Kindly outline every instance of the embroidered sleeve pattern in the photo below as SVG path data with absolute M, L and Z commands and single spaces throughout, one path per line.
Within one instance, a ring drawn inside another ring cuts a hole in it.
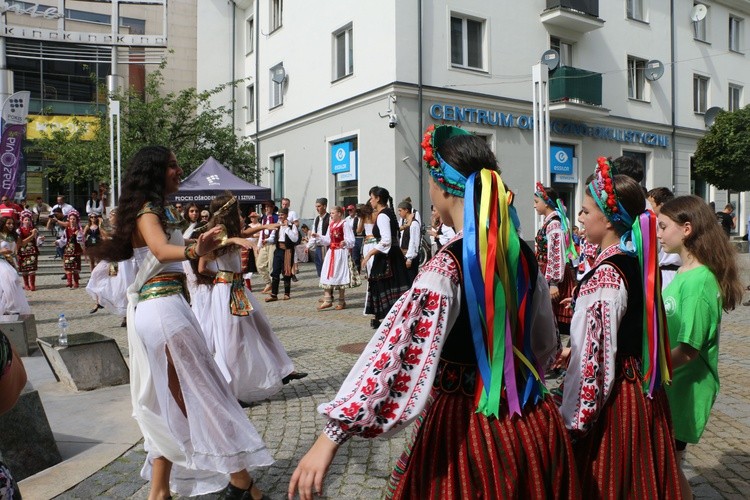
M 380 239 L 374 248 L 381 253 L 387 254 L 390 250 L 392 242 L 392 237 L 389 217 L 382 213 L 377 216 L 376 221 L 381 236 Z
M 617 271 L 611 266 L 605 264 L 599 267 L 588 280 L 581 285 L 571 330 L 571 359 L 564 383 L 563 404 L 561 410 L 567 427 L 577 434 L 585 434 L 596 421 L 614 386 L 616 368 L 617 332 L 627 306 L 627 293 L 625 285 Z
M 551 220 L 547 226 L 547 263 L 545 273 L 545 277 L 549 283 L 554 284 L 560 283 L 563 280 L 565 263 L 564 246 L 562 227 L 559 220 Z
M 319 411 L 330 419 L 324 431 L 333 442 L 342 443 L 353 434 L 368 438 L 389 434 L 407 426 L 422 412 L 428 402 L 440 355 L 447 334 L 451 329 L 460 309 L 459 274 L 458 267 L 449 253 L 441 252 L 421 271 L 412 288 L 397 301 L 347 377 L 334 400 L 319 407 Z

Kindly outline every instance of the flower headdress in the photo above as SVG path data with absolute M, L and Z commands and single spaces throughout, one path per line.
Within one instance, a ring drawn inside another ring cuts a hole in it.
M 435 182 L 444 190 L 450 194 L 459 197 L 463 197 L 466 183 L 466 177 L 453 167 L 442 159 L 436 149 L 446 140 L 451 137 L 459 135 L 470 135 L 471 133 L 460 128 L 446 125 L 441 125 L 437 127 L 432 125 L 427 128 L 421 145 L 424 151 L 423 158 L 430 174 Z
M 535 188 L 535 195 L 543 201 L 544 201 L 546 205 L 554 210 L 558 209 L 555 203 L 548 194 L 545 189 L 541 182 L 537 181 Z
M 447 138 L 470 133 L 456 127 L 442 125 L 427 128 L 422 144 L 426 166 L 435 182 L 445 191 L 464 200 L 463 275 L 468 303 L 479 305 L 469 308 L 471 332 L 478 365 L 478 376 L 475 395 L 476 410 L 486 415 L 500 416 L 501 403 L 506 401 L 509 414 L 519 414 L 529 401 L 535 402 L 547 392 L 531 346 L 531 302 L 534 283 L 532 274 L 533 264 L 522 250 L 522 245 L 512 218 L 512 194 L 505 188 L 499 173 L 491 165 L 466 177 L 442 159 L 437 151 Z
M 644 297 L 642 350 L 644 378 L 643 389 L 650 398 L 663 384 L 671 382 L 671 359 L 665 312 L 661 292 L 661 274 L 659 266 L 658 247 L 656 232 L 656 215 L 650 210 L 645 210 L 633 218 L 620 203 L 614 184 L 615 171 L 607 158 L 599 157 L 595 174 L 595 178 L 589 185 L 589 191 L 600 209 L 612 224 L 618 224 L 626 230 L 621 239 L 620 247 L 625 253 L 637 257 L 641 268 Z
M 545 204 L 556 212 L 560 220 L 565 242 L 565 253 L 566 257 L 569 261 L 573 261 L 578 257 L 578 253 L 575 247 L 572 236 L 572 231 L 567 216 L 567 211 L 565 206 L 561 199 L 553 200 L 549 195 L 541 182 L 537 181 L 534 195 L 541 199 Z
M 20 219 L 22 220 L 27 217 L 33 219 L 33 214 L 30 210 L 26 209 L 24 209 L 24 210 L 20 212 Z

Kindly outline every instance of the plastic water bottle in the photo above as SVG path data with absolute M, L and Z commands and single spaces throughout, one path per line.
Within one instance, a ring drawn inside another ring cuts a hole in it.
M 58 343 L 62 346 L 68 346 L 68 337 L 67 333 L 68 327 L 68 323 L 66 319 L 64 314 L 60 314 L 58 322 L 59 336 Z

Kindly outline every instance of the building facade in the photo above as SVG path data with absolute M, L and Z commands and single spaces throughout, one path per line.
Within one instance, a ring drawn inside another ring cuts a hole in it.
M 705 133 L 711 108 L 735 109 L 745 105 L 744 89 L 750 82 L 750 65 L 745 54 L 750 37 L 744 20 L 750 16 L 750 0 L 705 1 L 705 15 L 696 21 L 694 2 L 643 0 L 531 0 L 526 2 L 465 0 L 348 2 L 331 0 L 323 4 L 286 0 L 207 0 L 198 4 L 198 89 L 208 89 L 226 81 L 244 79 L 241 86 L 215 99 L 236 104 L 235 127 L 256 142 L 262 184 L 272 187 L 275 198 L 289 197 L 303 218 L 313 216 L 314 199 L 323 195 L 336 205 L 366 200 L 371 186 L 380 185 L 390 190 L 396 203 L 408 195 L 424 212 L 430 208 L 419 145 L 422 131 L 431 123 L 454 123 L 485 137 L 498 158 L 505 182 L 517 193 L 516 202 L 527 238 L 533 225 L 533 169 L 532 68 L 551 47 L 559 53 L 559 67 L 550 73 L 549 85 L 552 158 L 552 183 L 562 194 L 573 215 L 580 206 L 584 179 L 593 172 L 597 156 L 635 155 L 646 167 L 646 187 L 667 186 L 682 194 L 694 192 L 722 207 L 729 199 L 737 204 L 739 220 L 745 220 L 744 195 L 717 191 L 697 178 L 690 167 L 698 139 Z

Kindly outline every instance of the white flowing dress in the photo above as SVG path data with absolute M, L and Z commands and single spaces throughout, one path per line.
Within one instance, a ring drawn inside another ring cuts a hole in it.
M 283 346 L 274 333 L 267 317 L 252 293 L 245 286 L 243 289 L 251 304 L 253 309 L 248 316 L 233 316 L 230 311 L 230 301 L 231 285 L 226 283 L 215 283 L 210 296 L 210 312 L 215 349 L 215 360 L 231 388 L 233 395 L 241 401 L 248 403 L 265 399 L 277 393 L 282 387 L 282 379 L 294 371 L 294 366 Z M 238 248 L 216 258 L 218 269 L 235 273 L 241 272 L 240 252 Z
M 320 280 L 320 287 L 326 289 L 341 289 L 351 287 L 351 275 L 349 266 L 350 256 L 350 249 L 354 247 L 355 238 L 350 224 L 342 221 L 338 223 L 331 223 L 326 234 L 317 236 L 316 241 L 319 246 L 331 247 L 326 254 L 323 262 Z
M 11 314 L 30 314 L 31 310 L 23 288 L 23 282 L 15 267 L 6 260 L 4 256 L 0 256 L 0 315 Z M 0 244 L 0 248 L 5 249 L 9 249 L 15 253 L 16 242 L 2 241 Z
M 128 290 L 128 333 L 133 413 L 144 436 L 144 447 L 148 454 L 140 476 L 150 481 L 154 458 L 163 457 L 173 462 L 170 479 L 170 489 L 180 495 L 193 496 L 218 491 L 226 486 L 231 472 L 272 465 L 273 459 L 259 435 L 236 400 L 207 347 L 201 327 L 181 293 L 139 301 L 139 291 L 148 279 L 165 272 L 182 272 L 182 263 L 160 264 L 147 247 L 135 249 L 135 257 L 140 269 L 135 281 Z M 179 379 L 187 416 L 183 414 L 169 390 L 167 370 L 167 351 Z M 183 240 L 179 231 L 172 231 L 169 242 L 180 245 Z
M 134 257 L 117 263 L 117 273 L 114 277 L 110 275 L 110 261 L 104 260 L 99 262 L 91 273 L 86 289 L 87 293 L 100 305 L 112 314 L 121 317 L 126 316 L 128 303 L 127 294 L 127 288 L 134 282 L 138 269 Z

